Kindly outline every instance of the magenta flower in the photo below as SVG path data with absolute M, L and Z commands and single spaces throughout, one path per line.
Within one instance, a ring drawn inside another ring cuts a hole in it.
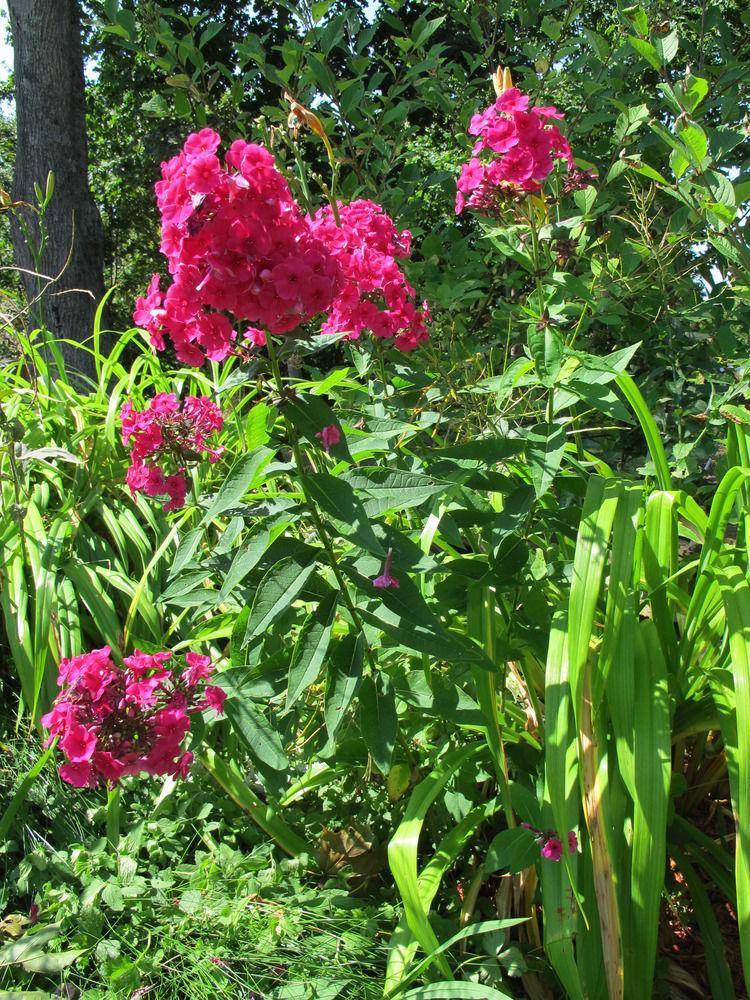
M 321 431 L 317 432 L 315 436 L 320 440 L 325 451 L 328 452 L 336 445 L 340 443 L 341 437 L 340 431 L 336 425 L 333 424 L 323 427 Z
M 391 575 L 392 549 L 389 549 L 385 559 L 382 574 L 373 580 L 373 586 L 378 589 L 399 588 L 399 580 Z
M 559 862 L 563 854 L 563 845 L 559 836 L 554 831 L 540 831 L 527 822 L 521 822 L 520 827 L 529 830 L 535 834 L 535 839 L 540 847 L 541 857 L 554 862 Z M 571 854 L 576 852 L 578 848 L 577 836 L 574 831 L 569 831 L 567 835 L 568 849 Z
M 557 863 L 561 859 L 563 851 L 562 848 L 562 843 L 557 836 L 550 836 L 541 844 L 541 855 L 546 859 Z
M 214 671 L 209 658 L 191 652 L 186 655 L 187 667 L 181 672 L 164 666 L 173 656 L 167 651 L 149 654 L 137 650 L 118 667 L 111 659 L 109 646 L 61 661 L 58 682 L 61 689 L 50 712 L 40 720 L 49 731 L 48 746 L 56 736 L 67 761 L 59 769 L 60 778 L 76 787 L 96 786 L 101 780 L 116 784 L 123 776 L 145 772 L 152 775 L 186 776 L 193 754 L 184 750 L 183 743 L 191 727 L 191 715 L 208 707 L 221 713 L 225 697 L 224 691 L 205 682 Z
M 466 206 L 487 214 L 497 214 L 504 198 L 540 191 L 543 182 L 552 171 L 556 160 L 564 160 L 569 170 L 573 170 L 575 165 L 568 141 L 553 122 L 565 117 L 552 106 L 529 106 L 529 98 L 516 88 L 510 88 L 502 93 L 492 105 L 472 117 L 468 132 L 478 138 L 472 149 L 472 158 L 462 166 L 457 185 L 456 212 L 461 213 Z
M 223 427 L 223 419 L 220 409 L 207 397 L 187 396 L 181 404 L 174 393 L 161 393 L 153 397 L 145 411 L 136 411 L 129 399 L 125 402 L 120 412 L 123 443 L 130 446 L 130 465 L 126 474 L 126 481 L 133 495 L 139 491 L 148 496 L 168 496 L 164 507 L 166 511 L 181 509 L 184 505 L 188 487 L 184 462 L 198 458 L 201 451 L 207 453 L 210 462 L 216 462 L 222 453 L 222 448 L 209 446 L 208 439 Z M 160 464 L 165 462 L 177 469 L 166 476 Z
M 321 313 L 327 315 L 322 331 L 357 338 L 366 328 L 375 336 L 390 338 L 400 350 L 411 350 L 427 337 L 428 312 L 419 306 L 397 260 L 410 255 L 410 234 L 399 231 L 380 205 L 364 200 L 338 205 L 336 216 L 330 206 L 309 217 L 299 206 L 271 153 L 261 145 L 234 140 L 222 159 L 217 155 L 221 137 L 208 127 L 188 136 L 180 153 L 163 163 L 155 191 L 162 222 L 161 250 L 166 257 L 173 284 L 162 294 L 155 274 L 145 295 L 137 300 L 133 321 L 147 331 L 154 349 L 163 350 L 169 336 L 179 360 L 199 368 L 207 358 L 220 361 L 235 352 L 236 325 L 250 323 L 259 333 L 286 334 Z M 259 346 L 259 337 L 251 332 L 250 339 Z

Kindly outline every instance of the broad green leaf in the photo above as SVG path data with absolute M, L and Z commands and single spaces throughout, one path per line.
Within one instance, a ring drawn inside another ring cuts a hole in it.
M 19 940 L 0 946 L 0 968 L 28 960 L 41 954 L 44 947 L 60 934 L 61 926 L 60 922 L 40 927 L 24 934 Z
M 218 492 L 204 515 L 202 522 L 205 525 L 226 511 L 237 505 L 248 490 L 254 488 L 261 481 L 263 471 L 270 461 L 274 454 L 273 450 L 265 447 L 260 447 L 239 459 L 231 469 Z
M 361 682 L 364 658 L 365 636 L 361 633 L 355 636 L 349 634 L 331 648 L 326 688 L 324 714 L 327 731 L 330 739 L 334 737 L 343 720 L 347 709 L 351 703 Z
M 664 65 L 668 65 L 674 58 L 677 53 L 679 45 L 678 32 L 674 30 L 663 36 L 655 36 L 654 45 L 658 58 Z
M 634 36 L 629 36 L 627 40 L 636 53 L 642 57 L 655 70 L 660 71 L 662 66 L 662 60 L 654 45 L 644 39 L 638 38 Z
M 497 871 L 502 871 L 511 874 L 516 874 L 535 864 L 540 856 L 540 850 L 533 832 L 524 828 L 516 827 L 503 831 L 495 836 L 487 850 L 482 868 L 483 872 L 488 875 Z
M 394 689 L 390 679 L 386 673 L 380 671 L 373 676 L 368 676 L 363 679 L 358 695 L 360 728 L 368 750 L 376 766 L 385 776 L 389 771 L 397 734 L 397 719 Z
M 370 467 L 364 466 L 343 474 L 341 478 L 353 488 L 362 501 L 366 515 L 371 518 L 378 517 L 387 511 L 408 509 L 421 504 L 446 490 L 446 484 L 424 474 L 391 469 L 380 466 Z
M 343 479 L 334 477 L 325 473 L 317 473 L 299 477 L 305 491 L 325 513 L 339 534 L 368 551 L 381 556 L 385 555 L 384 549 L 374 534 L 363 506 L 351 485 Z
M 224 702 L 224 713 L 229 720 L 234 730 L 256 764 L 276 771 L 285 772 L 289 769 L 289 761 L 283 748 L 278 733 L 264 715 L 243 692 L 241 682 L 233 691 L 228 691 L 229 696 Z M 219 675 L 217 679 L 222 687 L 227 691 L 227 680 L 225 675 Z
M 562 367 L 564 344 L 560 333 L 548 323 L 543 323 L 541 329 L 536 325 L 530 326 L 527 336 L 528 347 L 535 363 L 537 376 L 542 384 L 547 387 L 552 387 L 555 383 Z
M 705 132 L 696 123 L 692 123 L 678 130 L 677 134 L 686 151 L 692 165 L 696 167 L 702 167 L 706 158 L 708 150 L 708 141 Z
M 252 640 L 266 632 L 269 628 L 291 605 L 314 570 L 316 565 L 312 561 L 306 564 L 291 556 L 286 556 L 275 563 L 267 570 L 257 589 L 243 640 L 243 646 L 247 646 Z
M 54 976 L 59 974 L 64 969 L 73 964 L 79 957 L 85 953 L 86 949 L 79 948 L 58 952 L 51 952 L 31 958 L 21 963 L 25 971 L 32 973 L 42 974 Z
M 247 541 L 237 549 L 232 562 L 223 579 L 221 589 L 216 600 L 217 605 L 223 603 L 232 592 L 255 567 L 265 553 L 270 543 L 270 529 L 262 528 Z
M 339 595 L 338 591 L 334 591 L 319 604 L 317 609 L 308 616 L 303 625 L 295 646 L 289 671 L 286 702 L 286 711 L 290 710 L 302 693 L 317 679 L 329 646 Z
M 566 434 L 564 424 L 538 424 L 522 433 L 526 444 L 526 453 L 530 468 L 531 479 L 537 499 L 545 495 L 552 485 L 561 465 L 566 443 Z

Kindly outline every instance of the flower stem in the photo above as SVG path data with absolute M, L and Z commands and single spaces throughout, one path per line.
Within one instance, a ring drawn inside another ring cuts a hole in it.
M 112 785 L 108 787 L 106 813 L 106 831 L 107 839 L 114 850 L 118 850 L 120 838 L 120 822 L 121 810 L 120 789 L 119 785 Z
M 357 631 L 364 635 L 363 622 L 351 597 L 347 583 L 338 562 L 331 538 L 315 502 L 306 489 L 303 480 L 299 485 L 316 531 L 326 553 L 328 561 L 339 587 L 342 596 Z M 300 475 L 304 475 L 304 463 L 299 441 L 294 427 L 282 411 L 282 417 L 291 446 L 296 468 Z M 284 386 L 280 368 L 271 335 L 267 334 L 267 345 L 270 365 L 279 395 L 284 396 Z M 375 674 L 377 667 L 369 646 L 365 641 L 365 652 L 371 671 Z

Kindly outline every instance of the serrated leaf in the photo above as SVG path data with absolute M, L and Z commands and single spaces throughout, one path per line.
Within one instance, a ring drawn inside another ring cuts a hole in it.
M 121 912 L 125 907 L 124 897 L 120 885 L 115 882 L 109 882 L 104 887 L 101 894 L 102 901 L 112 910 L 116 912 Z

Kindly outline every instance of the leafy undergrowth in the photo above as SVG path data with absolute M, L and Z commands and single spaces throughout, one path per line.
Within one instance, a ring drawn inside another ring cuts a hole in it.
M 31 790 L 26 818 L 1 849 L 0 862 L 3 878 L 0 902 L 0 990 L 31 991 L 31 995 L 97 998 L 144 996 L 157 1000 L 228 997 L 250 1000 L 323 1000 L 330 997 L 375 998 L 381 994 L 387 939 L 395 919 L 391 903 L 355 898 L 342 876 L 325 877 L 311 858 L 283 859 L 236 815 L 214 799 L 205 775 L 183 787 L 166 783 L 155 808 L 149 795 L 131 797 L 131 822 L 115 853 L 101 836 L 104 795 L 88 794 L 85 805 L 48 769 Z M 2 741 L 0 808 L 33 757 L 33 743 L 18 739 Z M 37 953 L 26 952 L 10 963 L 12 945 L 33 922 L 39 929 L 56 928 Z

